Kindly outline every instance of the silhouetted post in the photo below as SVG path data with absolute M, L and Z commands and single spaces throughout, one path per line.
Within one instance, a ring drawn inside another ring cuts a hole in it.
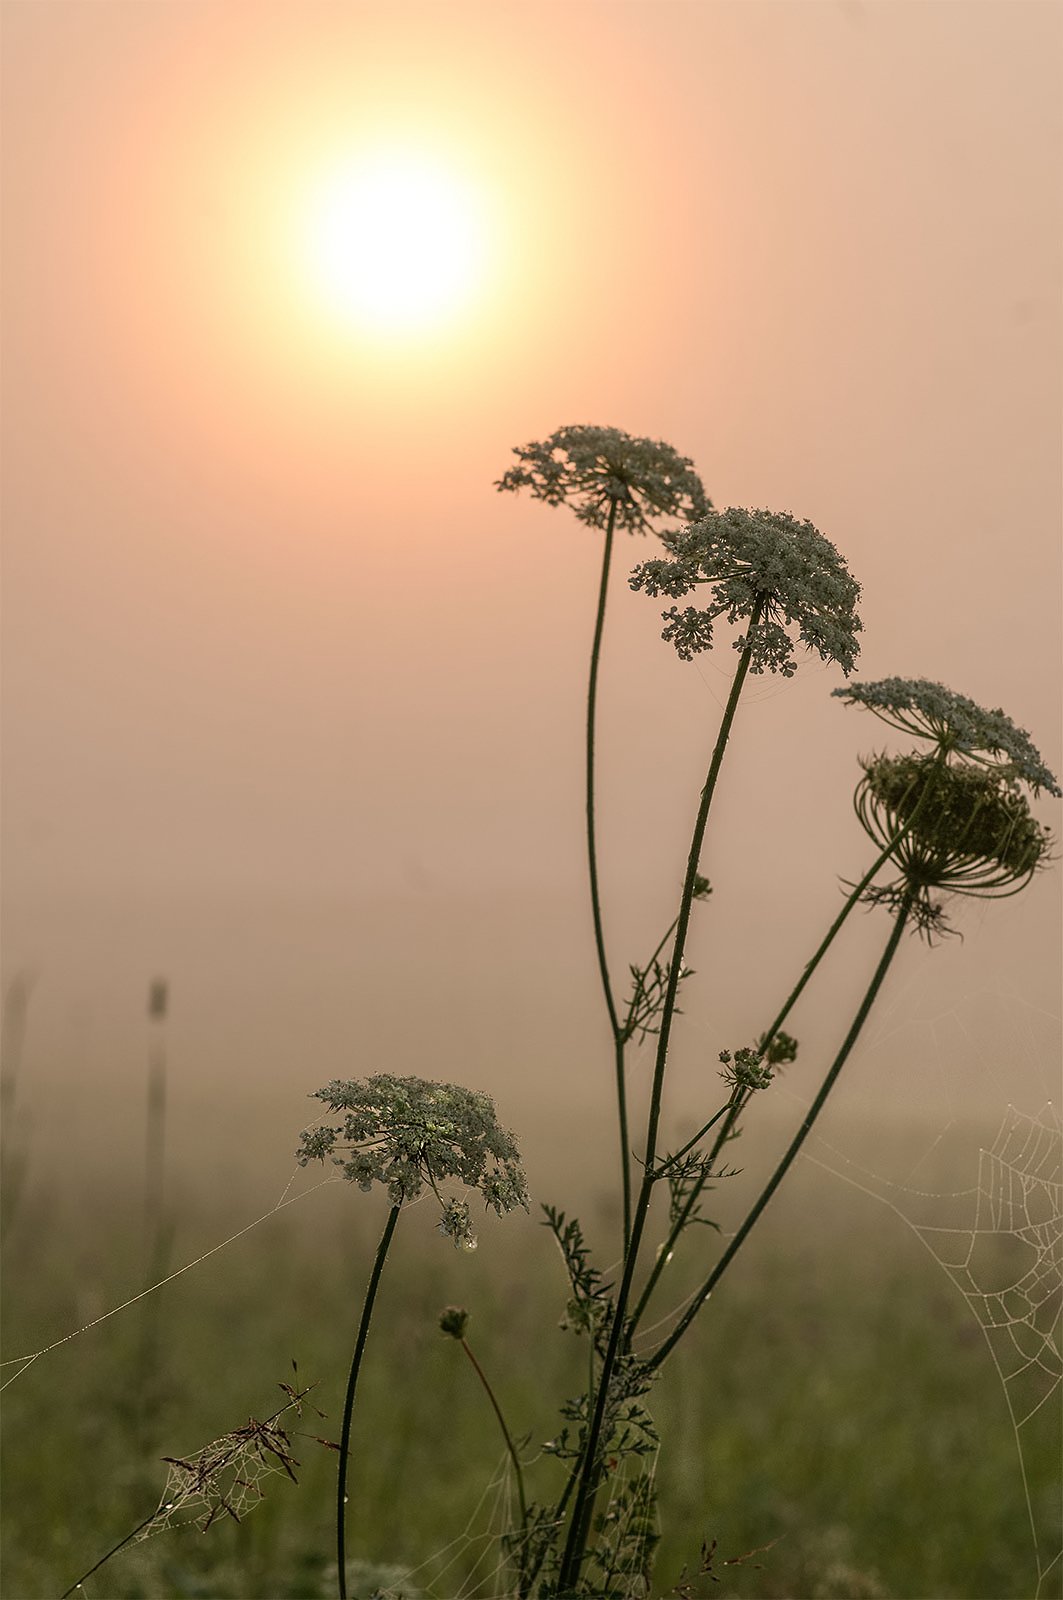
M 149 985 L 148 1010 L 149 1030 L 145 1162 L 145 1234 L 148 1252 L 149 1274 L 157 1256 L 163 1224 L 166 1114 L 167 1104 L 165 1026 L 168 1007 L 168 985 L 166 980 L 156 978 Z

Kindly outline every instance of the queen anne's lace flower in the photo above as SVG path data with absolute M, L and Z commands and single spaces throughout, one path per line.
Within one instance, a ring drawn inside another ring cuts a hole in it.
M 1049 859 L 1052 835 L 1032 817 L 1026 800 L 1004 772 L 965 764 L 947 765 L 934 755 L 877 756 L 863 762 L 864 775 L 853 797 L 857 815 L 871 838 L 882 850 L 887 847 L 900 875 L 893 883 L 869 888 L 863 897 L 871 903 L 885 903 L 895 909 L 908 902 L 924 932 L 946 931 L 940 903 L 933 899 L 934 892 L 993 897 L 1017 893 Z
M 848 674 L 860 649 L 856 636 L 863 628 L 854 608 L 861 592 L 837 549 L 809 521 L 799 521 L 789 514 L 731 508 L 722 512 L 712 511 L 691 526 L 663 537 L 671 555 L 642 563 L 631 576 L 631 587 L 655 595 L 681 597 L 703 583 L 710 586 L 713 601 L 707 608 L 672 608 L 663 614 L 666 626 L 661 637 L 671 640 L 683 660 L 712 646 L 714 620 L 724 614 L 731 624 L 759 613 L 753 633 L 735 639 L 734 649 L 751 647 L 750 672 L 769 670 L 791 676 L 796 669 L 788 627 L 796 627 L 803 643 L 827 661 L 836 661 Z
M 712 506 L 691 461 L 665 443 L 632 436 L 616 428 L 577 425 L 560 428 L 545 440 L 513 449 L 521 465 L 509 469 L 495 486 L 501 491 L 526 489 L 551 505 L 569 504 L 577 518 L 591 526 L 605 528 L 612 512 L 615 526 L 644 534 L 656 517 L 673 517 L 685 522 L 700 516 Z
M 359 1081 L 333 1081 L 313 1096 L 346 1115 L 340 1125 L 323 1125 L 304 1132 L 296 1155 L 300 1165 L 330 1157 L 346 1178 L 368 1192 L 374 1181 L 384 1185 L 394 1206 L 416 1198 L 427 1184 L 436 1195 L 442 1208 L 441 1231 L 461 1247 L 476 1248 L 466 1200 L 443 1199 L 438 1186 L 452 1178 L 481 1193 L 486 1203 L 500 1215 L 528 1202 L 527 1189 L 516 1142 L 499 1124 L 491 1097 L 452 1084 L 381 1074 Z
M 1006 776 L 1026 782 L 1035 795 L 1042 789 L 1060 797 L 1061 789 L 1026 732 L 1015 725 L 1000 708 L 988 712 L 972 700 L 932 680 L 892 677 L 875 682 L 850 684 L 832 692 L 849 703 L 866 706 L 888 724 L 904 732 L 933 740 L 940 747 L 993 767 Z

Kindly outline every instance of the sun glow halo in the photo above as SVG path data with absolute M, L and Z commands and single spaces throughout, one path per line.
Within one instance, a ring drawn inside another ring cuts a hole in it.
M 361 327 L 391 334 L 416 331 L 451 318 L 469 303 L 482 279 L 486 253 L 483 213 L 474 187 L 431 159 L 405 152 L 373 155 L 330 172 L 320 183 L 312 195 L 305 234 L 306 262 L 313 289 L 332 314 Z

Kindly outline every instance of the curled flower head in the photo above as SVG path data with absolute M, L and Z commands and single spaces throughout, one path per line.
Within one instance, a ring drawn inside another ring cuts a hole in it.
M 614 428 L 576 425 L 557 429 L 548 439 L 513 449 L 520 464 L 506 472 L 496 485 L 500 491 L 526 489 L 551 505 L 569 504 L 578 519 L 594 527 L 606 528 L 612 514 L 615 526 L 644 534 L 656 517 L 673 517 L 685 522 L 700 516 L 712 506 L 691 461 L 663 442 L 633 436 Z
M 907 902 L 923 932 L 947 931 L 940 903 L 932 898 L 935 892 L 999 898 L 1019 892 L 1048 860 L 1052 842 L 1049 832 L 1033 818 L 1026 801 L 1004 772 L 977 766 L 944 764 L 934 755 L 879 756 L 863 761 L 864 776 L 857 788 L 853 803 L 862 825 L 879 848 L 888 848 L 900 875 L 893 883 L 872 887 L 864 894 L 867 902 L 888 904 L 894 911 Z
M 415 1199 L 427 1185 L 438 1198 L 442 1211 L 440 1229 L 460 1247 L 476 1248 L 466 1201 L 443 1199 L 438 1185 L 453 1179 L 479 1192 L 499 1216 L 519 1205 L 527 1207 L 527 1187 L 516 1143 L 499 1124 L 491 1097 L 453 1084 L 381 1074 L 360 1081 L 334 1081 L 314 1094 L 334 1112 L 346 1113 L 339 1125 L 323 1125 L 304 1132 L 296 1155 L 300 1165 L 330 1157 L 346 1178 L 368 1192 L 374 1181 L 383 1184 L 394 1206 Z
M 849 703 L 863 705 L 889 725 L 904 732 L 932 740 L 943 749 L 991 767 L 1017 781 L 1023 780 L 1035 795 L 1043 789 L 1058 797 L 1061 789 L 1026 732 L 1015 725 L 1002 709 L 987 711 L 972 700 L 930 680 L 892 677 L 875 682 L 849 684 L 832 692 Z
M 714 621 L 723 614 L 731 624 L 756 617 L 756 625 L 733 643 L 740 652 L 750 645 L 750 672 L 777 671 L 788 677 L 796 671 L 793 642 L 787 629 L 795 627 L 806 648 L 815 649 L 824 661 L 836 661 L 848 674 L 860 649 L 856 635 L 863 629 L 855 608 L 861 590 L 835 547 L 809 521 L 800 522 L 789 514 L 731 508 L 722 512 L 712 511 L 691 526 L 663 537 L 670 556 L 641 563 L 630 577 L 632 589 L 679 598 L 705 583 L 712 594 L 708 607 L 671 608 L 662 615 L 666 625 L 661 637 L 672 641 L 682 660 L 712 647 Z

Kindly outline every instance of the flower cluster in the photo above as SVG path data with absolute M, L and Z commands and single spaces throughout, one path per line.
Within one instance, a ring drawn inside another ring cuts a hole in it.
M 568 504 L 579 520 L 593 527 L 605 528 L 612 515 L 614 526 L 645 534 L 654 518 L 665 516 L 687 521 L 701 516 L 712 506 L 691 461 L 663 442 L 636 437 L 614 428 L 577 425 L 559 428 L 545 440 L 513 449 L 520 465 L 508 470 L 495 486 L 501 491 L 527 490 L 550 505 Z
M 346 1178 L 368 1192 L 374 1181 L 384 1185 L 394 1206 L 415 1199 L 427 1184 L 442 1207 L 441 1231 L 459 1246 L 476 1248 L 466 1200 L 444 1200 L 438 1186 L 452 1178 L 479 1192 L 499 1216 L 519 1205 L 527 1207 L 527 1186 L 513 1137 L 499 1125 L 491 1097 L 453 1084 L 381 1074 L 359 1081 L 333 1081 L 314 1095 L 333 1111 L 346 1113 L 340 1125 L 322 1125 L 304 1132 L 296 1155 L 300 1165 L 330 1157 Z
M 875 682 L 849 684 L 832 692 L 848 703 L 863 705 L 885 722 L 903 732 L 930 739 L 944 750 L 987 765 L 1016 782 L 1024 781 L 1035 795 L 1043 789 L 1058 797 L 1062 791 L 1026 732 L 1014 724 L 1001 708 L 987 711 L 972 700 L 930 680 L 892 677 Z
M 893 910 L 908 904 L 920 927 L 928 932 L 944 929 L 941 905 L 932 898 L 934 892 L 994 897 L 1017 893 L 1048 860 L 1052 842 L 1049 831 L 1038 823 L 1005 769 L 999 771 L 969 764 L 947 765 L 934 755 L 877 756 L 863 762 L 864 775 L 853 798 L 857 814 L 867 833 L 880 848 L 890 847 L 891 858 L 900 870 L 898 881 L 865 891 L 867 901 L 888 904 Z
M 671 608 L 662 615 L 666 625 L 661 637 L 672 641 L 682 660 L 712 647 L 714 621 L 723 614 L 731 624 L 756 617 L 755 627 L 734 641 L 735 650 L 750 648 L 750 672 L 777 671 L 788 677 L 795 673 L 794 646 L 786 628 L 796 628 L 802 643 L 826 661 L 836 661 L 848 674 L 860 649 L 856 636 L 863 628 L 855 608 L 861 590 L 838 551 L 812 524 L 782 513 L 731 508 L 722 512 L 712 511 L 690 526 L 663 538 L 670 556 L 641 563 L 630 577 L 631 588 L 656 596 L 682 597 L 703 583 L 711 587 L 711 602 L 706 608 Z
M 721 1075 L 732 1087 L 747 1089 L 751 1091 L 767 1088 L 775 1077 L 769 1060 L 765 1061 L 758 1050 L 744 1047 L 733 1053 L 727 1050 L 720 1052 L 719 1059 L 723 1067 Z
M 438 1323 L 440 1331 L 446 1335 L 460 1341 L 464 1338 L 469 1316 L 468 1310 L 454 1306 L 446 1306 L 439 1316 Z
M 757 1053 L 772 1065 L 783 1065 L 792 1063 L 796 1060 L 798 1052 L 798 1040 L 782 1029 L 778 1029 L 771 1036 L 766 1045 L 766 1035 L 758 1040 Z

